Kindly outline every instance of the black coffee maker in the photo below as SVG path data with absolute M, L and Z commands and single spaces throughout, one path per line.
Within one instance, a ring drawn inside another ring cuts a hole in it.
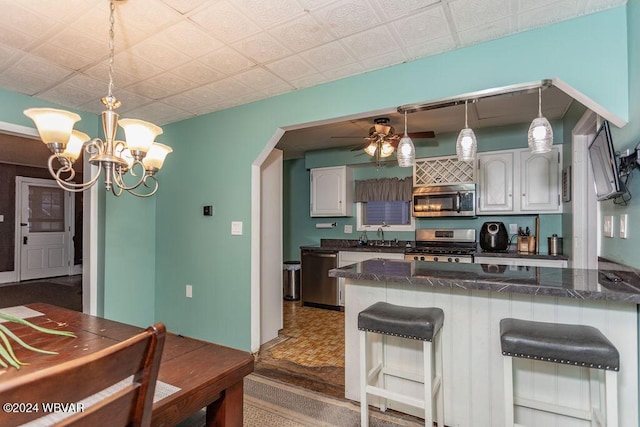
M 493 252 L 505 251 L 508 247 L 509 243 L 509 237 L 504 223 L 500 222 L 485 222 L 482 226 L 480 233 L 480 246 L 484 251 Z

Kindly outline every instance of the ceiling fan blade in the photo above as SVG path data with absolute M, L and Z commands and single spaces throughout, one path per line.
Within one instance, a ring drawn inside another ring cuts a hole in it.
M 409 132 L 408 135 L 411 138 L 418 138 L 416 139 L 425 138 L 434 138 L 435 136 L 435 132 L 433 131 L 425 131 L 423 132 Z
M 366 142 L 355 147 L 350 150 L 351 151 L 357 151 L 362 150 L 368 146 L 369 146 L 371 142 L 369 141 Z

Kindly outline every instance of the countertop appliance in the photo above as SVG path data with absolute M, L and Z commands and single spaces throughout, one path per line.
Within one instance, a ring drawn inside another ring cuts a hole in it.
M 418 187 L 413 188 L 412 205 L 412 212 L 414 217 L 467 217 L 476 215 L 476 189 L 475 184 L 460 184 L 458 185 L 449 185 Z
M 509 245 L 509 237 L 504 223 L 500 222 L 486 222 L 481 226 L 480 237 L 480 246 L 484 251 L 493 252 L 506 251 Z
M 405 260 L 415 260 L 437 262 L 473 263 L 474 259 L 473 257 L 477 246 L 475 229 L 418 229 L 415 234 L 415 247 L 405 250 Z
M 563 239 L 562 237 L 558 237 L 557 234 L 554 234 L 550 237 L 548 237 L 548 251 L 549 255 L 555 256 L 564 254 L 563 253 Z
M 334 250 L 303 250 L 301 257 L 301 296 L 303 305 L 340 310 L 339 286 L 337 278 L 329 277 L 328 271 L 338 267 L 338 251 Z

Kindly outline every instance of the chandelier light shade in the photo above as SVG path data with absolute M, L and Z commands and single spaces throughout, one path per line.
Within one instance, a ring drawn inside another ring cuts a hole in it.
M 408 135 L 407 128 L 407 113 L 405 110 L 404 115 L 404 124 L 405 124 L 403 137 L 400 140 L 397 149 L 397 155 L 398 165 L 401 167 L 411 167 L 415 165 L 415 147 L 412 140 Z
M 551 151 L 553 143 L 553 130 L 548 120 L 542 115 L 541 106 L 541 88 L 538 88 L 538 107 L 539 105 L 538 116 L 532 122 L 528 131 L 528 143 L 531 153 L 541 154 Z
M 468 101 L 465 101 L 465 128 L 461 130 L 458 136 L 456 146 L 456 153 L 459 161 L 474 161 L 476 156 L 477 148 L 477 140 L 474 131 L 468 127 L 468 117 L 467 115 Z
M 105 140 L 91 137 L 72 128 L 81 117 L 74 113 L 52 108 L 33 108 L 25 110 L 24 114 L 34 121 L 41 139 L 53 153 L 48 160 L 49 171 L 60 187 L 67 191 L 78 192 L 90 189 L 98 180 L 104 171 L 104 188 L 118 197 L 125 191 L 139 197 L 150 197 L 158 191 L 158 182 L 155 175 L 162 167 L 166 157 L 173 150 L 166 145 L 155 142 L 155 138 L 163 132 L 161 128 L 149 122 L 135 119 L 121 119 L 115 111 L 121 104 L 113 94 L 113 81 L 115 2 L 120 0 L 110 0 L 109 31 L 109 83 L 107 96 L 101 99 L 106 108 L 101 115 Z M 76 174 L 73 165 L 84 149 L 88 157 L 89 163 L 98 167 L 97 172 L 89 181 L 79 184 L 73 181 Z M 118 126 L 124 130 L 125 141 L 115 140 Z M 58 170 L 53 166 L 57 162 Z

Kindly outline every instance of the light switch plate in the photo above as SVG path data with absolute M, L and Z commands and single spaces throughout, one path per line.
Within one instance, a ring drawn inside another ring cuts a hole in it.
M 354 232 L 353 231 L 352 225 L 344 225 L 344 233 L 348 233 L 347 234 Z
M 603 221 L 603 231 L 604 237 L 608 237 L 610 238 L 614 237 L 613 228 L 613 216 L 604 216 Z
M 185 296 L 188 298 L 192 298 L 192 285 L 187 284 L 185 290 Z
M 234 235 L 242 235 L 243 233 L 242 229 L 243 223 L 240 221 L 232 221 L 231 226 L 231 234 Z
M 622 238 L 626 239 L 628 236 L 628 215 L 626 214 L 622 214 L 621 216 L 620 214 L 619 225 L 619 237 Z

